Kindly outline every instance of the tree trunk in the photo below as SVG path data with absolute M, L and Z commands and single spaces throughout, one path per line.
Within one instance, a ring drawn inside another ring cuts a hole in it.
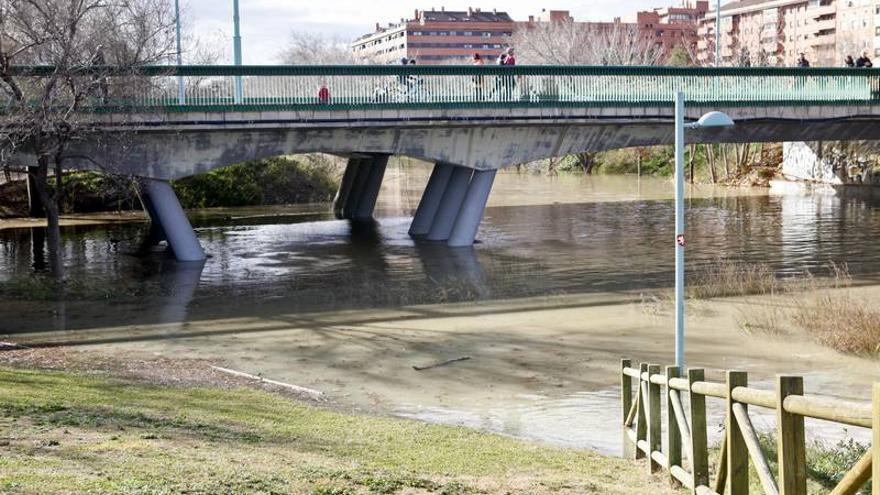
M 724 163 L 725 179 L 727 181 L 729 181 L 730 177 L 729 161 L 728 152 L 728 144 L 721 144 L 720 146 L 722 155 L 723 165 Z
M 692 184 L 694 183 L 695 167 L 695 156 L 696 146 L 692 144 L 689 148 L 689 153 L 688 162 L 690 177 L 690 183 Z
M 710 179 L 713 184 L 717 183 L 717 179 L 715 165 L 715 157 L 713 145 L 709 144 L 706 144 L 705 147 L 707 158 L 707 163 L 709 170 L 710 175 Z
M 32 218 L 41 218 L 45 216 L 45 213 L 42 201 L 38 192 L 36 184 L 39 167 L 26 167 L 26 181 L 28 197 L 28 216 Z
M 61 177 L 56 177 L 56 191 L 50 193 L 48 187 L 48 170 L 51 159 L 50 155 L 44 153 L 39 155 L 36 170 L 36 176 L 35 185 L 44 210 L 47 222 L 46 237 L 50 271 L 58 281 L 63 281 L 64 277 L 63 262 L 61 252 L 60 217 L 58 200 L 61 181 Z

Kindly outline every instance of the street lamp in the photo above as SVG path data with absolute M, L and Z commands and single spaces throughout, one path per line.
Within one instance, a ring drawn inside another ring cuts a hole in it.
M 181 28 L 181 21 L 179 0 L 175 0 L 175 12 L 176 34 L 176 58 L 178 69 L 182 64 L 182 51 Z M 180 105 L 185 105 L 185 83 L 182 75 L 178 75 L 178 101 Z
M 684 253 L 685 242 L 684 197 L 684 161 L 685 129 L 721 128 L 733 126 L 734 122 L 728 115 L 722 112 L 713 111 L 705 114 L 695 123 L 684 124 L 684 92 L 675 92 L 675 99 L 675 332 L 675 355 L 676 365 L 680 371 L 684 369 Z
M 234 44 L 234 65 L 238 66 L 242 66 L 242 55 L 241 40 L 240 25 L 239 4 L 239 0 L 233 0 L 233 10 L 234 36 L 233 40 Z M 243 95 L 242 85 L 243 83 L 241 75 L 235 75 L 234 92 L 234 103 L 242 103 Z

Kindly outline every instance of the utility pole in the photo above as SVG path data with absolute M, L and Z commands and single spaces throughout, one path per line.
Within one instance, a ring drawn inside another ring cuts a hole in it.
M 182 50 L 181 21 L 179 0 L 175 0 L 175 11 L 176 33 L 176 54 L 178 69 L 182 64 Z M 180 105 L 185 105 L 185 83 L 182 75 L 178 75 L 178 101 Z
M 715 31 L 715 67 L 721 67 L 721 0 L 716 0 L 716 8 Z
M 233 15 L 234 27 L 234 65 L 238 66 L 242 65 L 241 37 L 240 30 L 239 0 L 233 0 L 233 5 L 234 11 Z M 234 103 L 241 103 L 243 98 L 242 83 L 242 76 L 238 74 L 235 78 L 235 88 Z

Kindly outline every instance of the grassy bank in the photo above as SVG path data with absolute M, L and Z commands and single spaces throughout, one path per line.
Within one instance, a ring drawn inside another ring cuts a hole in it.
M 100 374 L 85 374 L 0 368 L 0 493 L 66 493 L 302 493 L 309 494 L 412 493 L 462 494 L 473 493 L 553 493 L 654 494 L 671 493 L 664 485 L 647 477 L 638 465 L 588 452 L 556 449 L 462 428 L 430 425 L 412 421 L 339 413 L 259 390 L 194 386 L 161 386 Z

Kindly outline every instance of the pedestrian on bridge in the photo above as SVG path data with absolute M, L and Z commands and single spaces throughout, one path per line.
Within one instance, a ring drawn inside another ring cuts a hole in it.
M 475 90 L 475 96 L 477 101 L 483 101 L 483 94 L 484 76 L 478 74 L 473 76 L 473 82 Z M 472 65 L 477 66 L 484 66 L 484 61 L 482 57 L 481 57 L 479 53 L 474 53 L 473 58 Z
M 804 53 L 800 53 L 799 56 L 797 63 L 797 66 L 803 68 L 808 68 L 810 67 L 810 63 L 806 58 Z
M 855 66 L 855 62 L 852 56 L 851 55 L 847 55 L 845 59 L 845 66 L 849 68 L 854 68 Z
M 868 56 L 868 51 L 864 50 L 861 55 L 856 61 L 856 67 L 861 68 L 872 68 L 873 66 L 871 59 Z

